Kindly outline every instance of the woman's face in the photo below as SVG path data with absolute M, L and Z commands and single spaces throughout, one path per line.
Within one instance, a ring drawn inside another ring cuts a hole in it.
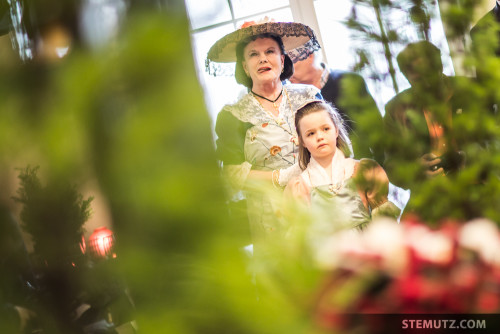
M 323 158 L 333 158 L 336 148 L 338 132 L 333 122 L 328 113 L 324 110 L 305 115 L 299 122 L 300 136 L 303 146 L 310 152 L 312 157 L 316 160 L 320 160 Z
M 246 45 L 243 51 L 243 60 L 242 62 L 243 68 L 248 76 L 252 79 L 254 85 L 262 82 L 279 80 L 283 66 L 285 57 L 281 52 L 280 48 L 277 42 L 271 38 L 259 38 Z

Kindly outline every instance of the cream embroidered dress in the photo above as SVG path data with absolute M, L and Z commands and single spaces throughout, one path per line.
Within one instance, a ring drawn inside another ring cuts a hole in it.
M 246 94 L 235 104 L 225 106 L 218 116 L 216 124 L 217 144 L 217 153 L 223 165 L 223 170 L 235 192 L 244 188 L 245 182 L 251 169 L 256 170 L 270 171 L 277 169 L 287 168 L 297 163 L 298 145 L 294 122 L 294 115 L 298 107 L 308 100 L 322 98 L 319 91 L 315 86 L 296 84 L 284 84 L 283 89 L 283 97 L 279 106 L 279 117 L 274 117 L 264 110 L 256 98 L 250 93 Z M 268 197 L 261 193 L 255 193 L 246 191 L 248 213 L 251 230 L 254 236 L 258 236 L 263 233 L 274 231 L 278 228 L 274 211 Z

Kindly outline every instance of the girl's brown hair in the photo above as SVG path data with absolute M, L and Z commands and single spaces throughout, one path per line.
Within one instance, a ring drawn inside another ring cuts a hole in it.
M 295 117 L 295 126 L 299 141 L 299 165 L 302 170 L 305 170 L 310 161 L 311 156 L 310 152 L 304 147 L 302 138 L 300 132 L 300 120 L 305 116 L 315 112 L 326 111 L 338 131 L 337 146 L 344 154 L 347 157 L 351 157 L 352 153 L 352 147 L 346 127 L 344 126 L 342 118 L 336 109 L 332 105 L 325 101 L 321 100 L 312 100 L 301 106 L 297 111 Z

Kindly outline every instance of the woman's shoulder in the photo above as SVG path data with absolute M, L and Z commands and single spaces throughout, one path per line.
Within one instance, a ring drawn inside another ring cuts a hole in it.
M 235 102 L 228 103 L 223 106 L 222 111 L 230 111 L 244 109 L 248 104 L 250 102 L 251 96 L 248 92 L 239 97 L 238 100 L 234 101 Z
M 248 123 L 253 123 L 257 122 L 258 110 L 256 107 L 251 95 L 247 93 L 247 94 L 243 95 L 239 100 L 234 103 L 230 104 L 226 104 L 219 113 L 219 115 L 230 114 L 236 118 L 240 121 Z

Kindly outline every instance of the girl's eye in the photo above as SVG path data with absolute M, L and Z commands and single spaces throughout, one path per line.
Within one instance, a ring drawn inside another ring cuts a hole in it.
M 309 132 L 306 136 L 309 137 L 313 135 L 314 133 L 313 132 Z

